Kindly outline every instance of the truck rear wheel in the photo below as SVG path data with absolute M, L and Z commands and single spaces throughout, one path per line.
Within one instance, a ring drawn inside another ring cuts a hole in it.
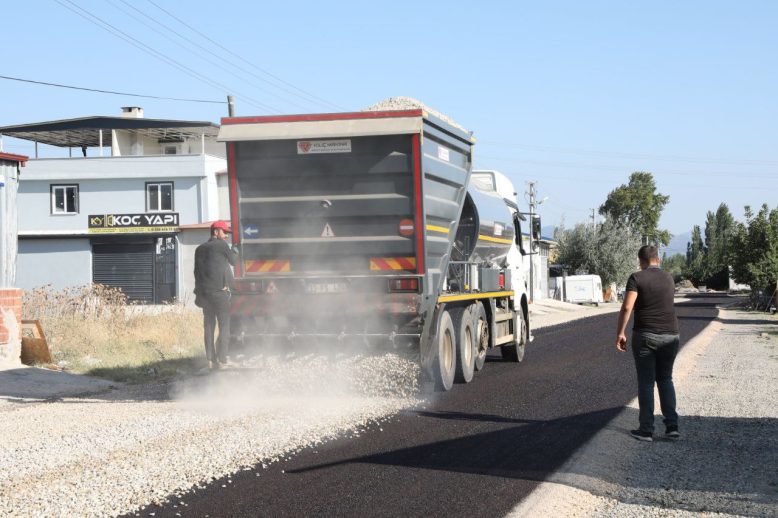
M 472 317 L 469 308 L 456 308 L 451 311 L 453 326 L 456 333 L 456 343 L 457 355 L 455 381 L 461 383 L 469 383 L 473 378 L 476 348 L 475 347 L 475 335 L 473 329 Z
M 475 348 L 474 369 L 478 371 L 482 370 L 485 365 L 486 356 L 489 346 L 489 324 L 483 304 L 479 301 L 474 304 L 470 307 L 471 311 L 475 341 Z
M 521 362 L 523 359 L 525 351 L 525 346 L 527 339 L 527 324 L 522 310 L 520 308 L 517 313 L 517 328 L 514 342 L 501 346 L 502 359 L 511 362 Z
M 447 391 L 451 389 L 454 381 L 456 364 L 456 337 L 455 330 L 451 316 L 448 311 L 443 311 L 438 326 L 436 338 L 436 355 L 434 367 L 434 373 L 436 389 L 440 391 Z

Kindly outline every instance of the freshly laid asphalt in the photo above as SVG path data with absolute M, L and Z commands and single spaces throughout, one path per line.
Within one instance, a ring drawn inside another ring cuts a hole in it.
M 450 393 L 436 394 L 424 408 L 409 411 L 354 438 L 346 438 L 300 452 L 288 461 L 226 477 L 161 507 L 152 505 L 138 512 L 142 516 L 275 516 L 503 516 L 609 421 L 637 394 L 632 353 L 618 353 L 613 346 L 616 321 L 616 313 L 588 318 L 535 331 L 535 341 L 528 346 L 524 361 L 519 364 L 504 363 L 495 355 L 469 385 L 456 385 Z M 706 327 L 717 315 L 716 305 L 728 302 L 727 297 L 699 296 L 677 305 L 682 346 Z

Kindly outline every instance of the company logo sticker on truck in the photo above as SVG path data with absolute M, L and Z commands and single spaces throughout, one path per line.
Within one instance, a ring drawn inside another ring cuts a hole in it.
M 351 139 L 342 139 L 338 140 L 328 140 L 306 141 L 297 141 L 297 154 L 314 154 L 337 153 L 351 153 Z

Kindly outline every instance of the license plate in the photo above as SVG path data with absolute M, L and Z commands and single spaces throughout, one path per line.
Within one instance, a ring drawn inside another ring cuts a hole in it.
M 346 283 L 330 282 L 316 282 L 306 284 L 306 293 L 313 294 L 320 294 L 343 293 L 347 292 L 348 288 Z

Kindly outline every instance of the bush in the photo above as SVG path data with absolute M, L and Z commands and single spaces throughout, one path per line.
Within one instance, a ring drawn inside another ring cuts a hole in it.
M 48 285 L 25 292 L 22 306 L 23 318 L 40 320 L 55 362 L 77 372 L 93 374 L 119 380 L 141 381 L 145 379 L 174 376 L 188 371 L 187 367 L 198 368 L 203 363 L 202 328 L 202 316 L 200 311 L 187 308 L 180 304 L 157 306 L 145 306 L 130 304 L 121 290 L 100 285 L 89 285 L 57 291 Z

